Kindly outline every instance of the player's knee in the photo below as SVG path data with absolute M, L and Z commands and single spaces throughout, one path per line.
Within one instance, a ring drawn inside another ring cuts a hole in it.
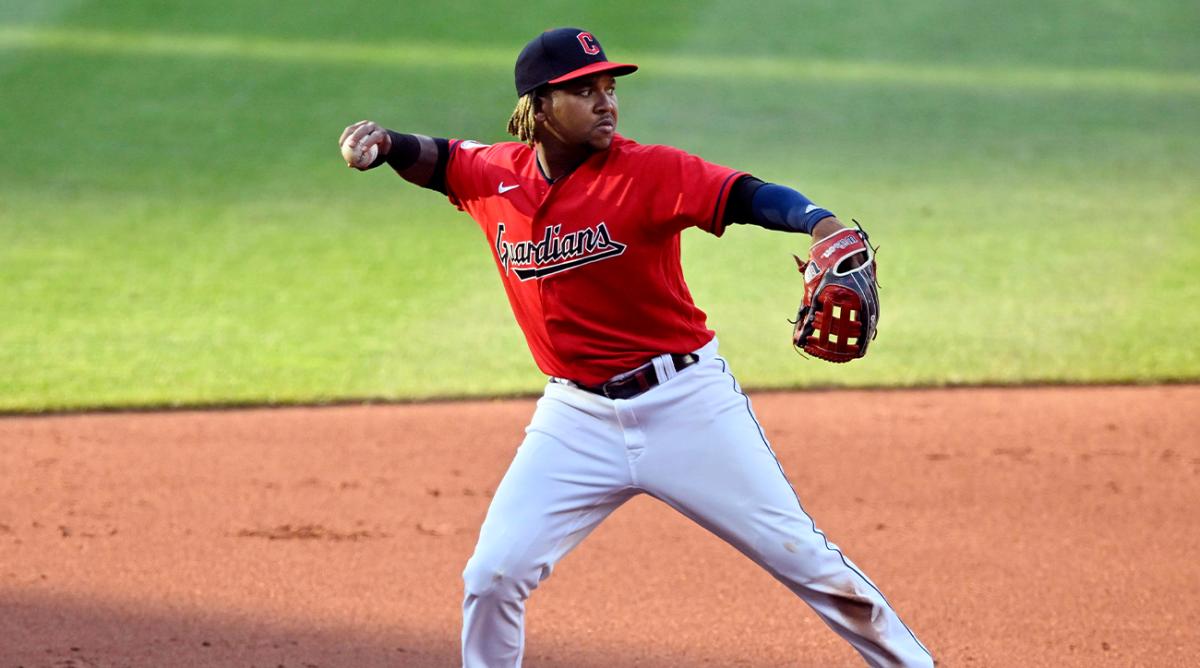
M 480 597 L 495 597 L 514 600 L 524 600 L 550 572 L 550 566 L 507 562 L 503 560 L 490 559 L 477 554 L 468 561 L 463 575 L 465 594 Z
M 785 536 L 776 538 L 771 545 L 772 550 L 777 558 L 795 560 L 807 563 L 816 563 L 830 556 L 830 550 L 823 545 L 811 540 L 807 540 L 799 538 Z
M 503 569 L 481 563 L 473 557 L 467 564 L 463 572 L 464 589 L 466 594 L 481 597 L 490 595 L 504 584 L 505 573 Z
M 810 537 L 799 534 L 790 535 L 772 532 L 760 536 L 751 546 L 756 559 L 770 570 L 788 582 L 802 585 L 822 580 L 830 574 L 839 572 L 844 568 L 838 553 L 826 547 L 823 541 L 814 540 Z

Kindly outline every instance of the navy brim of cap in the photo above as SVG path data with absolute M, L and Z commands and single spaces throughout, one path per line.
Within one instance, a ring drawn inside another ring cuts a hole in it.
M 572 71 L 546 82 L 551 85 L 563 83 L 590 75 L 601 73 L 608 73 L 614 76 L 621 76 L 630 74 L 638 70 L 638 66 L 633 64 L 627 64 L 604 61 L 590 64 L 581 68 Z

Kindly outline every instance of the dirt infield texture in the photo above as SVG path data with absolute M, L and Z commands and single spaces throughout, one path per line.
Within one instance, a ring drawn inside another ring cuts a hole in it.
M 460 576 L 491 494 L 519 441 L 534 402 L 522 401 L 0 419 L 0 668 L 66 666 L 446 667 L 458 664 Z M 944 666 L 1195 666 L 1200 647 L 1200 387 L 1007 389 L 754 394 L 755 407 L 805 506 L 834 540 L 871 575 Z M 661 504 L 644 497 L 627 504 L 565 560 L 530 602 L 528 667 L 859 666 L 856 655 L 789 592 L 742 556 Z M 847 413 L 861 426 L 841 433 Z

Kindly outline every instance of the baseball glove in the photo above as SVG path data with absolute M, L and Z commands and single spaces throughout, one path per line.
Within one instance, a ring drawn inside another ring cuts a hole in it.
M 843 229 L 814 243 L 807 263 L 795 257 L 800 272 L 804 275 L 805 289 L 793 332 L 793 346 L 805 353 L 834 363 L 843 363 L 865 356 L 869 342 L 875 338 L 879 312 L 879 302 L 874 248 L 870 245 L 868 235 L 855 220 L 857 229 Z

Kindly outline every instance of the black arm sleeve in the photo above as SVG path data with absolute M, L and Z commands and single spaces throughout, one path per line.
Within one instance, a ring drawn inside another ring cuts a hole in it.
M 761 180 L 751 175 L 745 175 L 738 178 L 730 192 L 724 214 L 724 221 L 726 225 L 733 223 L 747 224 L 753 222 L 753 198 L 758 189 L 766 184 Z
M 372 168 L 380 165 L 385 162 L 399 174 L 417 163 L 421 156 L 421 141 L 417 136 L 410 134 L 403 134 L 388 130 L 392 143 L 389 153 L 385 156 L 381 156 L 372 164 Z M 444 138 L 432 138 L 437 150 L 437 155 L 430 179 L 422 187 L 446 194 L 445 178 L 449 155 L 449 140 Z
M 437 159 L 431 179 L 424 187 L 438 192 L 444 195 L 447 195 L 446 182 L 446 175 L 449 156 L 449 140 L 445 138 L 433 138 L 437 149 Z

